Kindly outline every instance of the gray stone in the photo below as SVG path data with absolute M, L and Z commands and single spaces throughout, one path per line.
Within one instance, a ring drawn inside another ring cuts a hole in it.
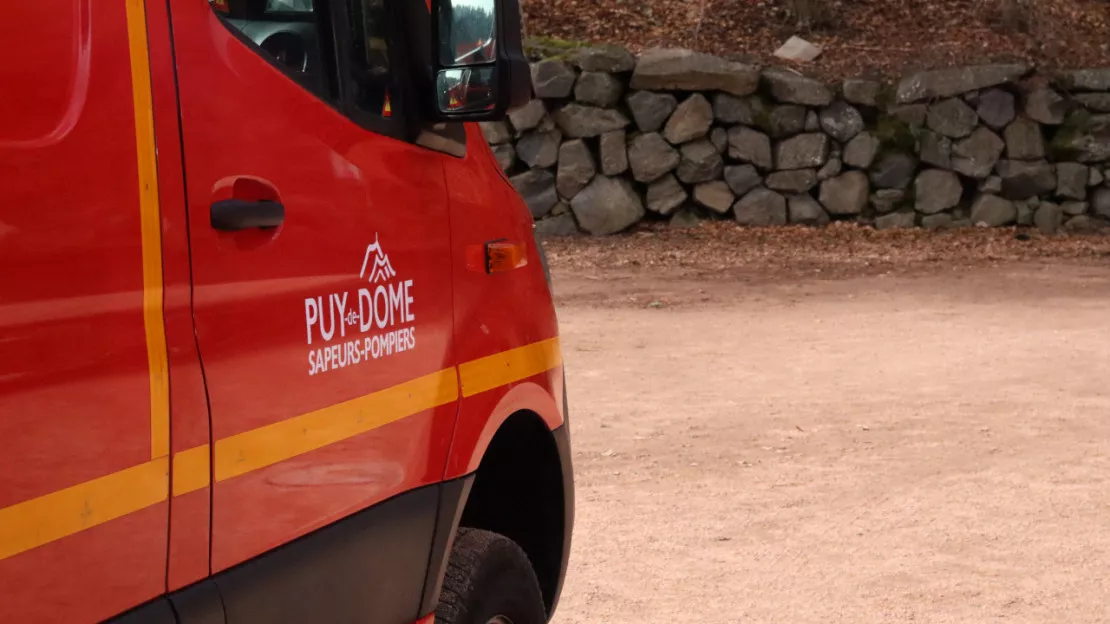
M 1077 163 L 1056 163 L 1057 184 L 1056 189 L 1056 196 L 1078 200 L 1086 200 L 1087 192 L 1087 184 L 1090 178 L 1088 166 Z
M 1065 126 L 1058 130 L 1051 143 L 1054 152 L 1064 158 L 1085 163 L 1099 163 L 1110 161 L 1110 120 L 1095 118 L 1085 119 L 1081 117 L 1074 116 L 1068 120 Z
M 628 157 L 631 170 L 636 181 L 646 183 L 652 182 L 678 167 L 681 158 L 679 152 L 674 148 L 658 133 L 646 133 L 633 138 L 628 148 Z
M 728 134 L 729 138 L 729 156 L 735 159 L 751 163 L 764 170 L 772 169 L 773 164 L 770 138 L 765 134 L 743 126 L 738 126 L 730 129 Z
M 693 211 L 687 210 L 680 210 L 673 215 L 669 223 L 669 227 L 676 229 L 688 229 L 700 227 L 701 221 Z
M 890 111 L 890 116 L 912 127 L 923 127 L 926 123 L 929 107 L 924 104 L 916 104 L 897 107 Z
M 963 94 L 962 99 L 966 102 L 971 106 L 977 108 L 981 99 L 982 94 L 979 90 Z
M 1091 199 L 1091 204 L 1090 208 L 1092 213 L 1099 217 L 1110 219 L 1110 189 L 1100 188 L 1093 192 Z
M 928 127 L 941 135 L 956 139 L 969 136 L 975 129 L 978 122 L 978 114 L 962 100 L 957 98 L 951 98 L 928 107 L 927 122 Z
M 521 161 L 533 168 L 544 168 L 554 166 L 558 159 L 562 135 L 557 131 L 549 132 L 529 132 L 516 142 L 517 154 Z
M 763 72 L 763 80 L 767 85 L 770 93 L 775 100 L 783 103 L 798 104 L 810 106 L 827 106 L 833 101 L 833 91 L 827 86 L 819 81 L 784 70 L 776 69 L 769 69 Z
M 550 216 L 556 216 L 564 214 L 572 213 L 570 205 L 564 201 L 560 201 L 551 211 Z
M 1106 221 L 1094 218 L 1088 215 L 1079 215 L 1068 220 L 1065 225 L 1065 230 L 1070 233 L 1079 234 L 1091 234 L 1096 233 L 1107 227 Z
M 806 193 L 818 184 L 817 173 L 813 168 L 787 171 L 777 171 L 769 175 L 765 181 L 765 185 L 772 190 L 793 194 Z
M 1084 69 L 1061 72 L 1057 81 L 1062 87 L 1069 91 L 1110 91 L 1110 68 L 1106 69 Z
M 775 155 L 775 165 L 777 169 L 784 170 L 811 168 L 819 168 L 827 162 L 829 154 L 830 141 L 827 135 L 819 133 L 808 133 L 792 137 L 777 144 Z
M 957 175 L 953 172 L 936 169 L 929 169 L 918 174 L 914 184 L 915 209 L 922 214 L 933 214 L 945 211 L 958 205 L 963 191 L 962 185 Z
M 721 155 L 710 141 L 705 139 L 684 144 L 680 150 L 681 158 L 677 171 L 677 178 L 686 184 L 693 184 L 721 178 L 724 165 Z
M 846 143 L 859 134 L 864 128 L 864 119 L 858 110 L 844 101 L 838 101 L 823 109 L 820 114 L 820 123 L 823 130 L 838 142 Z
M 779 105 L 772 109 L 768 118 L 770 135 L 774 138 L 783 138 L 799 134 L 805 131 L 807 112 L 805 107 L 794 105 Z
M 713 98 L 713 109 L 716 119 L 722 123 L 729 124 L 737 124 L 754 125 L 758 115 L 765 112 L 765 106 L 756 98 L 741 98 L 724 93 L 716 93 Z
M 597 172 L 596 164 L 590 150 L 580 138 L 563 143 L 558 152 L 557 185 L 557 190 L 560 196 L 565 199 L 571 199 L 589 183 Z
M 970 137 L 955 144 L 953 151 L 952 167 L 956 171 L 968 177 L 979 179 L 986 179 L 991 173 L 1006 147 L 1002 139 L 989 129 L 981 127 L 974 131 Z
M 940 213 L 924 216 L 921 220 L 921 226 L 926 229 L 931 230 L 936 230 L 947 229 L 953 226 L 954 218 L 950 213 Z
M 854 215 L 861 214 L 866 206 L 868 201 L 870 187 L 867 176 L 859 171 L 850 171 L 825 181 L 821 183 L 819 195 L 820 202 L 831 215 Z
M 631 88 L 638 89 L 693 91 L 720 91 L 739 96 L 750 95 L 757 90 L 759 83 L 759 68 L 684 49 L 656 48 L 642 52 L 632 75 Z
M 573 215 L 569 213 L 559 215 L 536 221 L 534 229 L 536 236 L 541 238 L 560 237 L 571 236 L 579 233 L 578 227 Z
M 1035 121 L 1045 125 L 1059 125 L 1064 122 L 1068 107 L 1065 99 L 1057 92 L 1048 88 L 1039 88 L 1024 94 L 1024 112 L 1026 116 Z
M 573 62 L 584 72 L 592 72 L 621 73 L 633 71 L 636 63 L 635 57 L 625 48 L 614 45 L 604 45 L 585 48 L 575 52 Z
M 870 179 L 873 186 L 877 188 L 888 188 L 905 189 L 910 185 L 918 164 L 916 159 L 911 155 L 901 152 L 890 151 L 882 153 L 870 169 Z
M 806 114 L 804 128 L 804 132 L 816 132 L 821 130 L 821 123 L 819 115 L 815 111 L 809 110 Z
M 999 194 L 1002 190 L 1002 181 L 1000 177 L 996 176 L 990 176 L 979 185 L 979 190 L 985 193 Z
M 845 146 L 843 160 L 848 166 L 863 169 L 869 168 L 872 164 L 879 151 L 881 144 L 878 138 L 868 132 L 861 132 Z
M 1005 128 L 1004 134 L 1006 145 L 1006 153 L 1008 158 L 1018 160 L 1036 160 L 1045 157 L 1045 145 L 1040 125 L 1028 118 L 1019 118 Z
M 698 184 L 694 189 L 693 194 L 693 198 L 696 203 L 716 212 L 722 214 L 726 213 L 733 203 L 735 197 L 727 184 L 721 180 L 717 180 Z
M 1037 209 L 1034 216 L 1034 224 L 1041 233 L 1048 235 L 1057 233 L 1063 224 L 1064 213 L 1060 205 L 1046 202 L 1041 204 Z
M 971 222 L 977 226 L 982 224 L 988 227 L 998 227 L 1015 223 L 1017 216 L 1017 210 L 1013 203 L 996 195 L 983 194 L 976 199 L 971 209 Z
M 755 167 L 749 164 L 744 165 L 725 167 L 724 176 L 726 182 L 735 195 L 740 196 L 746 195 L 748 192 L 762 184 L 762 179 Z
M 684 204 L 688 196 L 686 191 L 673 174 L 668 174 L 649 185 L 646 194 L 647 210 L 664 215 L 669 214 Z
M 1096 167 L 1089 167 L 1089 177 L 1087 183 L 1089 187 L 1094 187 L 1104 183 L 1105 177 L 1103 173 Z
M 666 123 L 663 133 L 664 138 L 676 145 L 706 136 L 713 121 L 713 111 L 709 102 L 700 92 L 690 96 L 679 105 Z
M 1017 212 L 1016 224 L 1026 226 L 1033 224 L 1034 216 L 1036 210 L 1040 205 L 1040 200 L 1035 197 L 1026 199 L 1014 201 L 1014 205 Z
M 603 107 L 611 107 L 619 101 L 624 88 L 621 82 L 610 74 L 598 72 L 584 72 L 578 79 L 574 89 L 575 99 L 583 103 Z
M 628 170 L 629 166 L 627 150 L 627 136 L 625 130 L 616 130 L 601 135 L 599 142 L 600 166 L 602 174 L 609 176 L 616 176 Z
M 1025 65 L 1015 64 L 1006 65 L 986 65 L 925 71 L 907 77 L 899 83 L 895 97 L 899 103 L 906 103 L 950 97 L 1015 81 L 1026 74 L 1028 69 Z
M 495 145 L 491 147 L 496 160 L 503 171 L 508 171 L 516 162 L 516 151 L 512 144 L 502 144 L 500 145 Z
M 538 219 L 549 213 L 559 200 L 556 189 L 556 177 L 550 171 L 539 169 L 534 169 L 510 178 L 510 181 L 524 200 L 528 206 L 533 218 Z
M 879 189 L 870 198 L 871 205 L 880 213 L 887 213 L 892 211 L 899 207 L 906 200 L 906 191 L 899 189 Z
M 727 152 L 729 144 L 728 139 L 728 133 L 726 129 L 721 127 L 714 127 L 710 134 L 710 140 L 719 153 L 723 155 Z
M 831 222 L 828 214 L 817 200 L 807 193 L 790 196 L 788 200 L 788 219 L 790 223 L 804 225 L 822 226 Z
M 840 175 L 843 169 L 843 164 L 840 158 L 831 157 L 829 161 L 818 171 L 817 176 L 818 181 L 823 181 L 836 176 Z
M 845 100 L 851 103 L 864 106 L 875 107 L 879 106 L 879 99 L 883 88 L 880 82 L 858 79 L 847 79 L 842 84 L 842 92 Z
M 920 137 L 920 157 L 922 162 L 943 169 L 952 169 L 952 154 L 953 142 L 948 138 L 928 130 L 923 130 Z
M 1081 93 L 1073 96 L 1073 99 L 1081 105 L 1091 111 L 1099 113 L 1110 113 L 1110 93 Z
M 1001 130 L 1015 119 L 1015 97 L 1010 93 L 1000 89 L 989 89 L 980 97 L 977 109 L 977 113 L 982 121 L 988 126 L 996 130 Z
M 570 103 L 554 113 L 553 117 L 555 121 L 565 134 L 571 138 L 584 138 L 595 137 L 610 131 L 623 129 L 629 124 L 629 120 L 621 112 L 611 109 L 605 109 L 581 105 L 576 103 Z
M 512 131 L 504 121 L 496 121 L 492 122 L 481 122 L 479 125 L 488 144 L 495 145 L 499 145 L 509 143 L 513 137 Z
M 901 229 L 913 228 L 915 225 L 915 215 L 913 212 L 905 211 L 903 212 L 894 212 L 880 216 L 875 219 L 875 226 L 878 230 Z
M 523 106 L 508 113 L 508 117 L 511 124 L 518 136 L 524 132 L 537 128 L 547 115 L 547 111 L 544 102 L 538 99 L 533 99 Z
M 1015 200 L 1025 199 L 1054 191 L 1056 184 L 1056 177 L 1054 166 L 1046 161 L 1030 162 L 1011 160 L 1002 160 L 997 166 L 997 171 L 1002 180 L 1003 188 L 1002 195 L 1008 199 Z
M 531 68 L 533 88 L 536 98 L 545 99 L 570 97 L 577 77 L 575 72 L 571 66 L 562 60 L 548 59 L 535 64 Z
M 1086 213 L 1089 209 L 1090 205 L 1088 202 L 1064 202 L 1061 206 L 1061 208 L 1066 215 L 1078 215 Z
M 629 96 L 626 101 L 637 127 L 644 132 L 655 132 L 661 129 L 666 121 L 677 107 L 677 100 L 674 95 L 666 93 L 657 93 L 649 91 L 638 91 Z
M 733 207 L 735 219 L 740 225 L 752 227 L 762 227 L 778 225 L 785 225 L 787 221 L 787 203 L 785 198 L 780 194 L 765 188 L 760 187 L 751 191 L 739 200 Z
M 588 186 L 576 195 L 571 204 L 575 218 L 582 229 L 594 235 L 605 235 L 617 233 L 640 221 L 645 213 L 642 201 L 630 182 L 624 179 L 596 176 Z

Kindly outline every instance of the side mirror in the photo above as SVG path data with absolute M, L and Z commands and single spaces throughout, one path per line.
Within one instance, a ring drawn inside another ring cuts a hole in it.
M 519 0 L 435 0 L 433 8 L 436 33 L 433 40 L 434 109 L 443 121 L 484 121 L 500 119 L 511 109 L 524 105 L 531 98 L 532 86 L 529 66 L 523 51 L 520 7 Z

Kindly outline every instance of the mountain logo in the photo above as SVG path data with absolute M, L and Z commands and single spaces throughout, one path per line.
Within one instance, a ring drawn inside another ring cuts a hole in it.
M 379 243 L 377 234 L 376 233 L 374 243 L 370 244 L 367 248 L 364 260 L 360 274 L 360 278 L 366 278 L 371 283 L 385 282 L 395 277 L 396 273 L 392 266 L 388 256 L 382 249 Z

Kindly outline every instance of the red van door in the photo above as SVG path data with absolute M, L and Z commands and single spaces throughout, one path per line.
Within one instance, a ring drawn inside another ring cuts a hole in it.
M 0 622 L 97 622 L 165 592 L 169 522 L 169 402 L 162 308 L 162 275 L 154 135 L 143 3 L 50 1 L 8 5 L 0 36 L 22 60 L 0 65 L 0 251 Z
M 352 2 L 360 43 L 347 52 L 366 76 L 357 94 L 340 101 L 331 18 L 309 0 L 228 1 L 184 0 L 170 3 L 178 80 L 192 256 L 196 332 L 210 399 L 213 447 L 212 567 L 216 573 L 398 494 L 442 479 L 459 388 L 453 366 L 448 208 L 441 155 L 401 140 L 401 111 L 388 107 L 390 71 L 384 25 L 381 1 Z M 435 503 L 410 517 L 409 527 L 426 527 L 430 539 Z

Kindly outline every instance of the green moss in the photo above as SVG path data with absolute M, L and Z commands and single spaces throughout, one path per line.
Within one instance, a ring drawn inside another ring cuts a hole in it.
M 896 90 L 894 86 L 889 84 L 882 83 L 876 96 L 877 108 L 881 111 L 888 111 L 892 109 L 896 102 Z
M 1077 156 L 1079 150 L 1074 147 L 1078 139 L 1090 133 L 1094 126 L 1093 117 L 1088 111 L 1081 109 L 1069 116 L 1061 126 L 1057 129 L 1047 148 L 1048 156 L 1050 160 L 1057 162 L 1072 160 Z
M 884 114 L 879 119 L 875 128 L 874 133 L 883 151 L 900 151 L 912 154 L 916 152 L 921 130 L 898 118 Z
M 552 37 L 530 37 L 524 41 L 524 52 L 531 60 L 544 60 L 548 59 L 567 60 L 571 59 L 575 51 L 591 45 L 584 41 L 568 40 Z

